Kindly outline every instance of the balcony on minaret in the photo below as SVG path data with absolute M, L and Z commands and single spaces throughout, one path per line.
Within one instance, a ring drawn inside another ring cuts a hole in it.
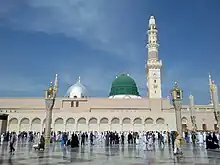
M 149 68 L 160 69 L 162 66 L 162 62 L 163 61 L 159 60 L 160 61 L 151 59 L 147 61 L 147 65 Z

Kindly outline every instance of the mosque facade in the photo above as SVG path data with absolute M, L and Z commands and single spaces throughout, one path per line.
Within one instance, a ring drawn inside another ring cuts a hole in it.
M 136 84 L 132 77 L 127 74 L 120 74 L 113 82 L 108 97 L 100 98 L 87 97 L 87 90 L 79 78 L 78 82 L 70 87 L 67 92 L 67 97 L 56 98 L 54 109 L 53 109 L 51 130 L 56 131 L 97 131 L 101 132 L 110 130 L 119 132 L 138 131 L 167 131 L 176 130 L 176 121 L 174 108 L 169 98 L 162 98 L 161 82 L 161 74 L 162 62 L 159 58 L 158 53 L 159 44 L 158 43 L 158 33 L 155 19 L 152 15 L 149 20 L 148 33 L 148 41 L 146 47 L 148 51 L 148 59 L 145 66 L 147 78 L 147 89 L 148 97 L 141 97 Z M 40 132 L 44 131 L 45 127 L 46 116 L 45 99 L 43 98 L 0 98 L 0 113 L 8 116 L 5 122 L 1 121 L 0 127 L 7 127 L 7 130 L 16 132 L 23 131 L 30 131 Z M 196 117 L 197 130 L 214 130 L 218 128 L 214 116 L 213 105 L 211 103 L 207 105 L 193 105 L 193 113 Z M 182 105 L 182 122 L 183 130 L 192 129 L 191 116 L 192 112 L 189 105 Z

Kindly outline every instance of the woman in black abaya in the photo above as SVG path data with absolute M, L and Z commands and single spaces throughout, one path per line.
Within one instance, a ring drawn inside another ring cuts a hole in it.
M 212 137 L 210 133 L 209 132 L 206 138 L 206 149 L 212 149 L 213 147 L 212 141 Z
M 212 143 L 213 145 L 213 149 L 215 149 L 219 148 L 219 145 L 217 137 L 213 131 Z

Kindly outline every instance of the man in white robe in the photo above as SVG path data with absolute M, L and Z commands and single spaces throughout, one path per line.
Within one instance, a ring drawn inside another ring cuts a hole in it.
M 144 152 L 145 151 L 147 150 L 147 139 L 145 134 L 144 133 L 141 137 L 141 139 Z
M 206 142 L 206 132 L 203 132 L 203 141 Z
M 198 144 L 201 146 L 202 145 L 204 141 L 203 138 L 203 134 L 200 132 L 198 132 L 197 141 L 198 139 Z
M 147 149 L 150 151 L 154 150 L 153 149 L 153 137 L 151 133 L 150 135 L 148 135 L 147 139 L 148 137 L 147 142 Z

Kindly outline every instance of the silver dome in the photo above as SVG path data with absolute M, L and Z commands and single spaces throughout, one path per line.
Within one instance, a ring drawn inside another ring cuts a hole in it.
M 87 94 L 85 86 L 82 84 L 81 83 L 80 77 L 79 76 L 78 82 L 75 84 L 69 87 L 68 92 L 67 90 L 66 96 L 70 98 L 80 98 L 87 97 L 86 92 Z

